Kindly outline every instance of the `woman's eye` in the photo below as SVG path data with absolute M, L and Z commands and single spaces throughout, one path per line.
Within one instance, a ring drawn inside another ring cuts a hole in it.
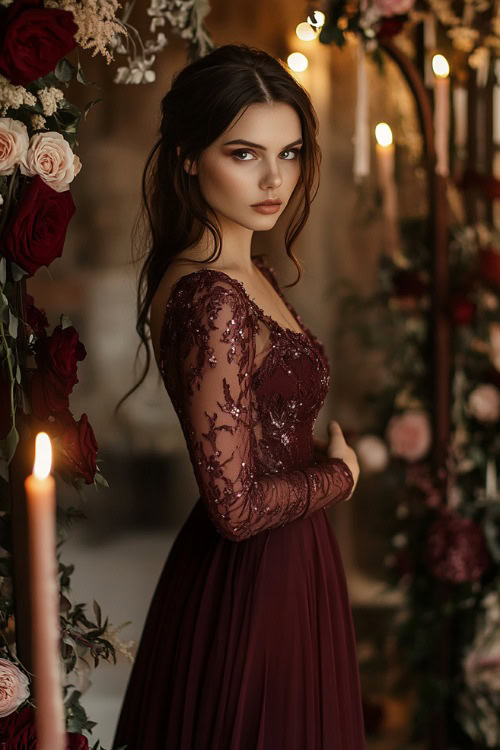
M 241 154 L 246 155 L 244 154 L 252 156 L 250 155 L 252 154 L 248 151 L 242 150 L 236 150 L 238 151 L 234 151 L 232 155 L 239 159 L 237 160 L 246 161 L 250 159 L 239 158 Z
M 286 154 L 292 154 L 292 157 L 290 157 L 285 160 L 292 160 L 297 157 L 298 153 L 299 153 L 299 149 L 291 149 L 283 152 L 281 153 Z

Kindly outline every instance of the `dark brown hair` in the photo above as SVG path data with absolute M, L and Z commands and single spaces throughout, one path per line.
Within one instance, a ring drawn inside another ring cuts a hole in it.
M 286 231 L 285 240 L 286 252 L 298 269 L 298 276 L 292 287 L 301 279 L 301 267 L 291 248 L 307 221 L 311 203 L 318 191 L 321 154 L 317 141 L 318 121 L 308 93 L 293 77 L 282 62 L 264 51 L 244 45 L 229 44 L 217 48 L 205 56 L 189 64 L 174 76 L 172 86 L 161 102 L 162 117 L 159 136 L 147 159 L 142 178 L 142 207 L 132 232 L 133 244 L 144 251 L 136 260 L 145 259 L 138 281 L 136 329 L 141 340 L 136 355 L 136 362 L 141 345 L 146 348 L 146 365 L 142 377 L 120 400 L 114 410 L 115 414 L 123 401 L 144 381 L 150 366 L 151 356 L 149 344 L 152 335 L 146 333 L 146 326 L 150 328 L 149 309 L 155 293 L 169 264 L 178 253 L 197 244 L 207 229 L 215 241 L 214 253 L 208 260 L 195 262 L 205 263 L 218 258 L 222 247 L 222 237 L 215 213 L 204 199 L 199 187 L 197 176 L 188 174 L 183 165 L 185 160 L 196 161 L 204 150 L 224 132 L 239 113 L 252 104 L 276 102 L 286 103 L 293 107 L 301 121 L 303 145 L 300 151 L 301 174 L 290 200 L 299 199 L 299 206 Z

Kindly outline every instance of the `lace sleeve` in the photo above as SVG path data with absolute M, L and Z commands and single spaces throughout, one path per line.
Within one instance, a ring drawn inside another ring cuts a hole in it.
M 229 281 L 218 279 L 215 284 L 198 284 L 189 302 L 189 315 L 184 315 L 184 327 L 169 355 L 174 358 L 178 396 L 173 403 L 179 416 L 202 500 L 217 531 L 230 540 L 238 541 L 305 516 L 349 497 L 354 483 L 350 468 L 340 459 L 315 460 L 307 467 L 274 474 L 259 474 L 255 467 L 253 444 L 254 405 L 252 401 L 251 379 L 255 354 L 255 338 L 247 302 L 238 287 Z

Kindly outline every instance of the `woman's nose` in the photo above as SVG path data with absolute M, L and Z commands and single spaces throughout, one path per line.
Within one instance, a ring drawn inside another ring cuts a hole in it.
M 269 165 L 266 171 L 264 176 L 261 181 L 261 188 L 272 187 L 278 187 L 282 184 L 282 179 L 280 171 L 277 165 Z

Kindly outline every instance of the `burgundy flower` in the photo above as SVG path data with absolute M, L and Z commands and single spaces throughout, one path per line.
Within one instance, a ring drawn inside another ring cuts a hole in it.
M 26 313 L 27 323 L 34 333 L 37 338 L 47 335 L 45 329 L 50 325 L 46 316 L 45 310 L 37 308 L 34 304 L 34 298 L 31 294 L 27 294 L 26 297 L 27 302 L 26 307 Z
M 394 16 L 382 19 L 376 36 L 380 39 L 391 38 L 400 32 L 408 16 L 400 15 L 398 16 Z
M 26 705 L 20 712 L 14 712 L 8 716 L 0 719 L 0 736 L 7 744 L 8 750 L 38 750 L 38 742 L 36 736 L 35 714 L 33 709 L 30 705 Z M 86 737 L 77 733 L 66 733 L 66 750 L 89 750 L 88 741 Z
M 32 275 L 43 265 L 48 266 L 56 258 L 62 255 L 63 248 L 68 224 L 76 210 L 71 191 L 57 192 L 37 175 L 26 180 L 21 196 L 11 219 L 5 230 L 2 238 L 1 253 Z
M 403 269 L 398 269 L 393 276 L 392 281 L 394 292 L 394 296 L 399 297 L 422 297 L 427 291 L 427 285 L 422 279 L 418 271 Z
M 467 298 L 466 294 L 462 292 L 456 292 L 451 298 L 450 309 L 451 307 L 451 315 L 453 320 L 456 325 L 468 325 L 473 321 L 476 310 L 476 304 Z
M 83 476 L 86 484 L 93 484 L 96 468 L 96 457 L 98 446 L 93 429 L 90 424 L 86 413 L 82 414 L 78 423 L 68 410 L 56 416 L 56 420 L 61 429 L 59 436 L 61 446 L 67 455 L 67 459 L 62 458 L 63 468 L 73 475 Z
M 424 554 L 426 563 L 432 574 L 438 579 L 458 583 L 478 580 L 487 568 L 491 562 L 482 531 L 472 519 L 446 513 L 432 523 L 429 530 Z
M 68 409 L 69 403 L 68 397 L 78 380 L 77 373 L 77 363 L 85 358 L 87 353 L 83 343 L 79 341 L 79 334 L 73 326 L 69 326 L 63 329 L 58 324 L 50 336 L 42 337 L 37 341 L 35 349 L 35 359 L 37 367 L 31 378 L 31 397 L 33 413 L 40 419 L 47 419 L 50 414 L 56 414 Z
M 12 84 L 24 86 L 54 70 L 58 61 L 72 50 L 77 45 L 73 35 L 79 30 L 72 13 L 64 10 L 44 7 L 43 0 L 14 0 L 0 19 L 0 71 Z

